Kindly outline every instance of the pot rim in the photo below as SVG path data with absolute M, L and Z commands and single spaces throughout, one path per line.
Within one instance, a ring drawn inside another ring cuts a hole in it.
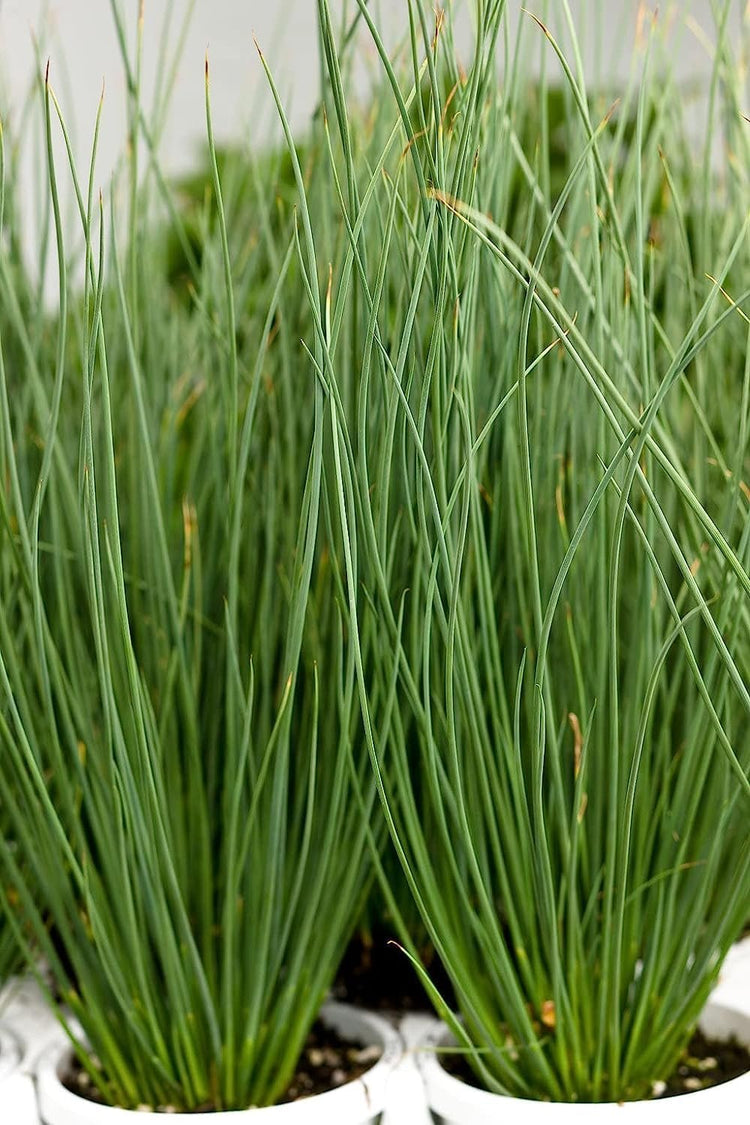
M 382 1047 L 382 1056 L 363 1075 L 331 1090 L 286 1104 L 267 1107 L 220 1111 L 197 1115 L 193 1113 L 151 1114 L 155 1121 L 196 1125 L 198 1116 L 203 1120 L 212 1117 L 223 1122 L 250 1125 L 362 1125 L 382 1112 L 386 1103 L 389 1080 L 403 1054 L 401 1039 L 393 1025 L 378 1014 L 337 1002 L 328 1002 L 321 1008 L 321 1018 L 346 1038 L 361 1038 Z M 68 1043 L 57 1043 L 43 1052 L 37 1067 L 37 1090 L 41 1122 L 49 1125 L 123 1125 L 127 1122 L 144 1122 L 143 1111 L 100 1105 L 71 1092 L 61 1082 L 59 1074 L 62 1064 L 71 1056 L 72 1048 Z
M 712 1087 L 664 1099 L 645 1100 L 623 1103 L 576 1103 L 546 1102 L 495 1094 L 472 1086 L 449 1074 L 440 1063 L 433 1049 L 444 1044 L 450 1033 L 444 1022 L 437 1021 L 423 1037 L 420 1046 L 419 1061 L 431 1110 L 445 1120 L 445 1125 L 488 1125 L 502 1119 L 520 1125 L 544 1122 L 557 1125 L 615 1120 L 635 1121 L 636 1116 L 657 1119 L 664 1123 L 675 1121 L 706 1121 L 708 1112 L 750 1105 L 750 1072 Z M 711 1034 L 717 1034 L 717 1027 L 723 1026 L 725 1035 L 738 1035 L 750 1044 L 750 1016 L 737 1004 L 709 1001 L 700 1020 L 711 1024 Z

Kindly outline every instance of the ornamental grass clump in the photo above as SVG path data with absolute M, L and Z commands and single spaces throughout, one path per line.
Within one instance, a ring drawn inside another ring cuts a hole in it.
M 190 232 L 161 170 L 139 94 L 139 65 L 126 60 L 131 98 L 130 160 L 121 185 L 103 200 L 96 190 L 95 142 L 87 181 L 55 166 L 52 137 L 64 124 L 48 80 L 44 85 L 50 210 L 59 270 L 59 313 L 26 317 L 19 295 L 11 211 L 5 210 L 0 255 L 0 466 L 0 744 L 2 897 L 6 915 L 29 959 L 42 956 L 82 1066 L 107 1104 L 217 1110 L 269 1105 L 282 1098 L 368 888 L 368 815 L 375 793 L 362 737 L 353 656 L 347 648 L 330 565 L 320 541 L 325 396 L 298 342 L 310 314 L 297 259 L 295 218 L 276 189 L 290 170 L 284 154 L 219 175 L 205 80 L 212 186 Z M 60 214 L 59 179 L 72 174 L 84 240 L 82 289 L 77 290 Z M 302 207 L 300 240 L 312 256 L 310 218 Z M 175 239 L 188 275 L 174 277 Z M 303 175 L 295 154 L 290 168 L 300 191 Z M 313 304 L 322 316 L 323 299 L 312 285 Z
M 457 1014 L 432 995 L 482 1082 L 491 1091 L 542 1100 L 595 1102 L 641 1099 L 676 1063 L 747 912 L 750 898 L 750 489 L 750 279 L 748 197 L 750 133 L 743 117 L 742 57 L 750 27 L 729 2 L 718 5 L 707 107 L 683 98 L 657 25 L 647 28 L 632 78 L 622 91 L 587 91 L 571 9 L 557 4 L 558 29 L 525 14 L 514 40 L 504 0 L 476 0 L 470 61 L 462 67 L 455 44 L 458 13 L 409 0 L 404 45 L 391 57 L 365 0 L 356 4 L 386 75 L 368 133 L 353 113 L 326 0 L 319 0 L 331 89 L 328 105 L 330 171 L 348 243 L 332 266 L 330 314 L 313 317 L 331 436 L 332 532 L 345 583 L 367 739 L 389 829 L 416 903 L 456 991 Z M 688 123 L 700 111 L 705 133 L 697 150 Z M 316 271 L 299 258 L 311 287 Z

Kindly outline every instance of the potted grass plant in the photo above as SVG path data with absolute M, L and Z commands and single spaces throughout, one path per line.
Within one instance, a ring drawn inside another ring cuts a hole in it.
M 327 387 L 334 547 L 345 577 L 366 735 L 387 823 L 418 908 L 456 992 L 456 1012 L 432 989 L 436 1006 L 481 1091 L 426 1063 L 427 1095 L 438 1122 L 647 1117 L 702 1121 L 713 1106 L 733 1121 L 746 1120 L 749 1078 L 659 1102 L 702 1013 L 709 1029 L 750 1039 L 740 1011 L 704 1008 L 724 957 L 747 916 L 750 893 L 750 695 L 748 248 L 749 144 L 731 3 L 719 4 L 703 148 L 696 153 L 686 106 L 655 28 L 647 35 L 639 71 L 613 107 L 614 93 L 587 93 L 571 10 L 560 4 L 567 52 L 543 19 L 526 19 L 513 40 L 505 0 L 473 4 L 473 48 L 469 66 L 459 64 L 454 9 L 434 14 L 410 0 L 404 50 L 392 57 L 365 0 L 356 3 L 383 65 L 385 86 L 376 96 L 378 123 L 363 133 L 353 112 L 325 0 L 320 0 L 330 81 L 330 173 L 348 243 L 332 269 L 330 315 L 313 315 L 318 370 Z M 530 91 L 525 80 L 536 61 L 542 76 Z M 495 70 L 498 48 L 507 61 L 502 85 Z M 551 133 L 553 103 L 565 106 Z
M 5 596 L 0 605 L 0 796 L 8 827 L 0 839 L 2 906 L 28 959 L 47 966 L 42 980 L 70 1041 L 44 1058 L 38 1073 L 39 1112 L 46 1125 L 119 1120 L 144 1107 L 173 1114 L 212 1113 L 239 1120 L 360 1123 L 380 1115 L 398 1048 L 397 1036 L 382 1019 L 323 1002 L 369 883 L 374 790 L 361 731 L 353 653 L 346 647 L 332 568 L 321 545 L 324 414 L 323 388 L 299 353 L 300 319 L 311 319 L 296 255 L 295 219 L 274 191 L 274 160 L 249 181 L 219 175 L 205 78 L 212 185 L 193 233 L 188 232 L 162 173 L 139 95 L 140 64 L 126 61 L 131 98 L 130 163 L 106 203 L 95 189 L 96 128 L 90 168 L 83 182 L 69 160 L 83 236 L 82 285 L 76 286 L 61 213 L 53 134 L 69 139 L 48 79 L 44 91 L 50 210 L 59 278 L 59 310 L 25 317 L 7 262 L 0 265 L 7 318 L 0 341 L 0 563 Z M 283 1105 L 317 1016 L 322 1027 L 357 1045 L 358 1078 L 314 1097 Z M 181 247 L 190 275 L 178 293 L 172 268 L 172 233 Z M 313 260 L 313 229 L 303 208 L 301 238 Z M 291 171 L 299 190 L 304 177 L 295 152 Z M 148 168 L 138 167 L 142 144 L 150 154 Z

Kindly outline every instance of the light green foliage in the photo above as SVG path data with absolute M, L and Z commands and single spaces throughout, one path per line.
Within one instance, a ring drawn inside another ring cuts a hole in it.
M 132 133 L 126 237 L 115 238 L 88 182 L 79 196 L 86 251 L 86 292 L 73 293 L 59 241 L 61 316 L 45 319 L 18 266 L 14 212 L 6 207 L 1 271 L 0 794 L 11 823 L 1 842 L 7 914 L 44 953 L 96 1056 L 83 1055 L 106 1098 L 124 1104 L 243 1105 L 279 1097 L 367 886 L 365 851 L 387 823 L 417 909 L 455 986 L 461 1017 L 446 1013 L 488 1087 L 531 1097 L 600 1100 L 641 1096 L 677 1057 L 749 905 L 750 365 L 748 358 L 748 136 L 726 2 L 720 12 L 705 159 L 688 140 L 683 101 L 654 35 L 643 66 L 609 117 L 615 91 L 585 91 L 567 4 L 555 5 L 575 47 L 566 52 L 528 16 L 519 41 L 508 38 L 504 0 L 475 0 L 472 54 L 459 66 L 452 14 L 409 0 L 402 47 L 390 57 L 366 0 L 351 0 L 339 24 L 319 0 L 325 105 L 303 147 L 292 137 L 274 88 L 289 152 L 246 161 L 214 150 L 205 184 L 168 188 L 139 98 L 140 63 L 126 60 Z M 352 97 L 352 58 L 363 37 L 374 43 L 384 75 L 364 109 Z M 50 166 L 51 228 L 61 241 L 55 170 Z M 528 80 L 530 58 L 544 61 L 539 83 Z M 61 127 L 50 95 L 48 131 Z M 383 886 L 398 917 L 401 893 Z
M 705 158 L 689 142 L 681 97 L 655 30 L 619 106 L 586 91 L 574 48 L 570 63 L 551 33 L 527 16 L 520 43 L 507 42 L 504 0 L 476 0 L 474 49 L 464 71 L 457 64 L 451 8 L 438 16 L 410 0 L 405 47 L 392 64 L 365 0 L 355 4 L 387 71 L 373 121 L 364 129 L 341 79 L 326 0 L 319 0 L 329 71 L 330 173 L 349 241 L 333 259 L 331 316 L 314 318 L 332 435 L 331 486 L 367 735 L 387 820 L 420 913 L 455 986 L 461 1017 L 449 1021 L 488 1088 L 533 1098 L 594 1101 L 639 1098 L 675 1063 L 750 904 L 750 576 L 750 414 L 748 200 L 750 136 L 741 115 L 741 76 L 729 31 L 730 3 L 720 8 Z M 524 78 L 532 55 L 545 58 L 542 80 L 530 95 Z M 502 86 L 495 79 L 498 47 L 510 62 Z M 567 3 L 558 12 L 576 42 Z

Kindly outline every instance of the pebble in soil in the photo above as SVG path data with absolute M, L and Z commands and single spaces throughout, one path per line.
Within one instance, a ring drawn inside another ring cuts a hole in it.
M 279 1104 L 288 1103 L 327 1091 L 359 1078 L 377 1062 L 383 1052 L 379 1046 L 367 1046 L 342 1039 L 335 1030 L 317 1020 L 308 1037 L 291 1082 Z M 103 1104 L 102 1099 L 87 1072 L 75 1061 L 63 1079 L 64 1085 L 74 1093 L 88 1100 Z M 172 1106 L 149 1107 L 139 1106 L 139 1111 L 172 1114 L 178 1111 Z M 208 1105 L 189 1111 L 198 1114 L 214 1112 L 214 1106 Z
M 334 1030 L 318 1021 L 311 1031 L 293 1079 L 282 1102 L 286 1103 L 326 1091 L 359 1078 L 378 1061 L 382 1053 L 379 1046 L 364 1046 L 343 1040 Z
M 699 1029 L 694 1034 L 682 1059 L 673 1075 L 663 1083 L 657 1083 L 654 1095 L 660 1097 L 668 1097 L 717 1085 L 740 1076 L 750 1070 L 750 1050 L 735 1039 L 717 1041 L 709 1039 Z

